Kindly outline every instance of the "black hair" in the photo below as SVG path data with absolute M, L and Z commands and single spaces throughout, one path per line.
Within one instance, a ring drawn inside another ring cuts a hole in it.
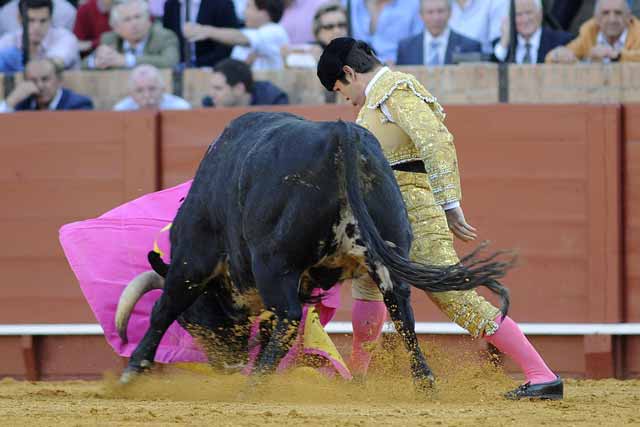
M 254 81 L 250 67 L 244 62 L 228 58 L 219 62 L 214 66 L 213 71 L 223 74 L 225 77 L 228 85 L 233 86 L 241 82 L 245 86 L 245 90 L 249 93 L 253 91 Z
M 33 9 L 48 8 L 51 17 L 53 14 L 53 0 L 19 0 L 19 5 L 18 9 L 19 9 L 20 16 L 24 18 L 28 9 Z
M 374 51 L 366 42 L 357 40 L 347 37 L 341 37 L 331 41 L 324 51 L 318 63 L 317 70 L 317 74 L 321 82 L 327 90 L 332 91 L 337 80 L 347 83 L 343 67 L 346 65 L 350 67 L 357 73 L 366 73 L 381 65 L 380 61 L 376 56 Z
M 284 0 L 254 0 L 256 5 L 257 9 L 261 10 L 265 10 L 268 14 L 272 22 L 277 23 L 281 20 L 283 14 L 285 9 Z

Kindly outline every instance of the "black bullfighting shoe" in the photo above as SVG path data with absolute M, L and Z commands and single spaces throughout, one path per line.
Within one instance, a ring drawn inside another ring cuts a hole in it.
M 504 396 L 508 399 L 513 400 L 526 399 L 549 400 L 563 400 L 563 381 L 559 376 L 553 381 L 536 384 L 526 383 L 513 390 L 507 392 Z

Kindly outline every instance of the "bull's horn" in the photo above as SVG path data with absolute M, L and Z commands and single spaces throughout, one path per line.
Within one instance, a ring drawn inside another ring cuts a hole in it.
M 130 316 L 139 299 L 148 292 L 154 289 L 163 289 L 164 285 L 164 279 L 154 271 L 146 271 L 136 276 L 126 287 L 122 293 L 119 300 L 115 317 L 115 324 L 119 335 L 123 343 L 128 343 L 127 328 Z

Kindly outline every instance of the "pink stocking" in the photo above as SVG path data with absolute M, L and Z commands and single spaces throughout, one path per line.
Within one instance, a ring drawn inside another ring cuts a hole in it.
M 354 375 L 362 375 L 366 374 L 371 358 L 371 353 L 365 348 L 367 344 L 372 343 L 379 339 L 386 316 L 386 307 L 384 303 L 380 301 L 368 301 L 355 299 L 353 303 L 352 310 L 353 341 L 350 365 Z
M 483 337 L 490 343 L 503 353 L 511 357 L 519 366 L 523 372 L 528 382 L 532 384 L 536 384 L 554 381 L 557 377 L 547 366 L 542 358 L 523 333 L 517 324 L 508 316 L 501 322 L 501 315 L 494 319 L 496 323 L 500 324 L 499 329 L 493 335 Z

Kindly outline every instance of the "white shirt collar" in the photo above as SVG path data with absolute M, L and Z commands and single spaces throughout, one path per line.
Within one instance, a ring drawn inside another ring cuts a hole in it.
M 628 34 L 628 29 L 625 29 L 624 31 L 615 43 L 615 44 L 611 45 L 608 41 L 607 39 L 601 31 L 598 33 L 597 40 L 597 44 L 608 45 L 614 48 L 621 49 L 626 45 L 626 41 Z
M 540 45 L 541 35 L 542 31 L 541 28 L 537 28 L 539 29 L 530 37 L 528 41 L 526 41 L 519 33 L 517 37 L 518 42 L 518 46 L 524 48 L 527 43 L 529 43 L 531 47 L 531 50 L 534 51 L 538 49 Z
M 59 88 L 56 94 L 50 103 L 48 107 L 49 110 L 56 110 L 61 99 L 62 95 L 62 88 Z
M 148 35 L 136 45 L 135 49 L 132 49 L 130 43 L 126 40 L 123 41 L 123 46 L 122 44 L 123 51 L 126 53 L 128 49 L 129 50 L 133 50 L 134 51 L 134 55 L 137 56 L 141 55 L 144 53 L 144 49 L 148 41 L 149 35 Z
M 425 45 L 429 45 L 432 41 L 438 41 L 440 42 L 440 46 L 443 46 L 448 41 L 450 33 L 450 28 L 447 26 L 445 29 L 439 36 L 435 37 L 425 28 L 424 35 L 424 39 Z
M 386 65 L 376 72 L 376 73 L 365 88 L 365 98 L 373 88 L 378 79 L 386 72 L 390 70 L 389 69 Z

